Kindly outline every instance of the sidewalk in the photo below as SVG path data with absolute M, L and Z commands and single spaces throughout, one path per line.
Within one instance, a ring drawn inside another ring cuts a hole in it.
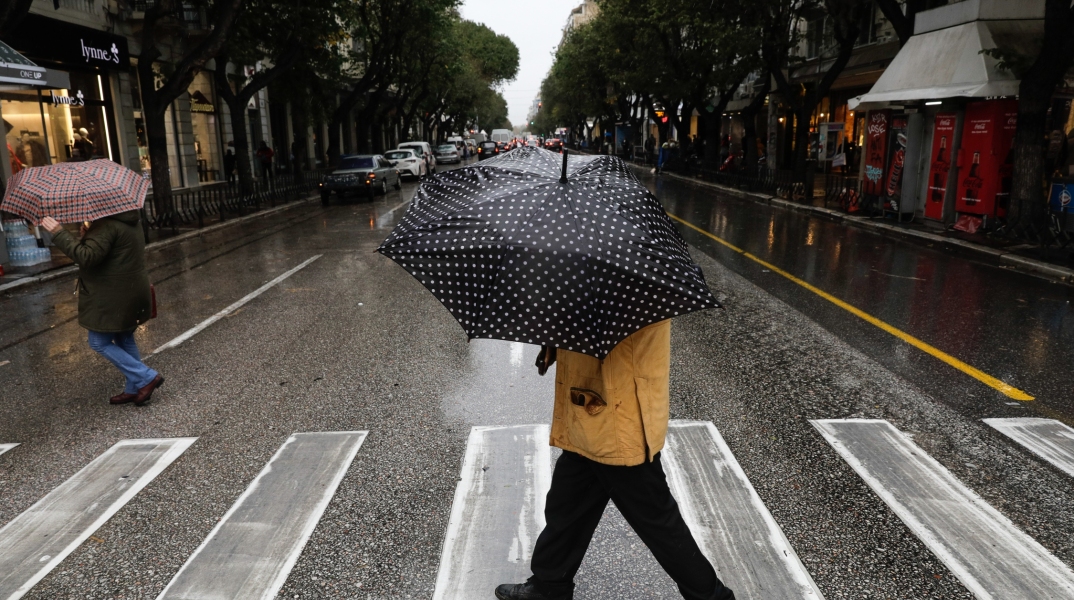
M 310 205 L 315 199 L 319 204 L 319 197 L 311 195 L 304 199 L 261 210 L 239 217 L 224 219 L 214 218 L 213 223 L 201 228 L 181 227 L 174 231 L 170 229 L 151 229 L 148 234 L 149 242 L 146 246 L 146 252 L 162 249 L 203 234 L 276 214 L 296 208 Z M 68 257 L 54 249 L 52 261 L 29 267 L 19 267 L 5 271 L 5 275 L 0 278 L 0 292 L 8 291 L 28 284 L 47 281 L 75 273 L 77 268 Z
M 658 177 L 684 182 L 725 194 L 788 210 L 805 213 L 885 235 L 889 235 L 952 253 L 971 257 L 997 266 L 1009 268 L 1069 284 L 1074 284 L 1074 268 L 1024 255 L 1036 247 L 1024 244 L 1001 247 L 996 247 L 959 238 L 957 232 L 930 232 L 921 224 L 904 223 L 900 224 L 871 217 L 850 215 L 837 210 L 819 206 L 801 204 L 765 194 L 752 192 L 665 172 Z M 630 163 L 632 167 L 644 177 L 651 178 L 650 168 Z

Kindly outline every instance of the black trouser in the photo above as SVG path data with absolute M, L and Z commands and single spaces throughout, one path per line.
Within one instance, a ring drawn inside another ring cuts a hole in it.
M 732 597 L 718 578 L 712 566 L 700 550 L 682 517 L 668 486 L 658 453 L 653 461 L 630 467 L 604 465 L 565 450 L 555 466 L 545 511 L 547 524 L 537 540 L 532 559 L 532 570 L 537 580 L 551 592 L 565 592 L 573 589 L 573 580 L 609 500 L 613 502 L 659 563 L 677 584 L 686 600 L 713 600 Z

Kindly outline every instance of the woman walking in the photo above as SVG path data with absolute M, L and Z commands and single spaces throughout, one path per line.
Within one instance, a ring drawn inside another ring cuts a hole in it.
M 111 398 L 109 403 L 142 405 L 149 401 L 154 391 L 164 383 L 165 378 L 142 362 L 134 337 L 134 329 L 152 317 L 152 298 L 144 256 L 144 238 L 140 226 L 140 213 L 135 209 L 95 220 L 89 227 L 83 226 L 81 238 L 77 238 L 51 217 L 42 218 L 41 226 L 52 234 L 55 245 L 79 266 L 77 290 L 79 297 L 79 324 L 88 330 L 89 346 L 114 365 L 127 378 L 124 392 Z

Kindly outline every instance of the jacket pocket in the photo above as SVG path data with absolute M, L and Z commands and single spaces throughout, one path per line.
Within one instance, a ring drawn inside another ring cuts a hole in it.
M 615 410 L 608 410 L 602 380 L 598 378 L 572 377 L 567 392 L 567 409 L 565 413 L 566 429 L 569 443 L 578 449 L 595 457 L 610 457 L 616 455 L 618 448 L 615 424 Z

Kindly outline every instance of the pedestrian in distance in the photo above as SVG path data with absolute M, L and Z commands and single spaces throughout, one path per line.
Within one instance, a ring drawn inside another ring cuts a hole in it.
M 543 347 L 537 363 L 540 374 L 558 359 L 550 444 L 564 450 L 555 467 L 545 509 L 546 526 L 536 541 L 531 560 L 532 576 L 525 583 L 499 585 L 494 592 L 499 600 L 572 600 L 575 576 L 609 500 L 613 502 L 687 600 L 734 600 L 734 593 L 721 582 L 689 530 L 670 491 L 660 460 L 668 429 L 671 321 L 664 320 L 638 330 L 616 345 L 604 359 L 562 349 Z
M 234 183 L 235 179 L 236 161 L 237 157 L 233 152 L 231 148 L 228 148 L 224 156 L 223 161 L 226 180 L 229 185 Z
M 134 330 L 152 317 L 152 294 L 144 257 L 145 246 L 139 211 L 132 210 L 99 219 L 81 227 L 81 235 L 77 238 L 51 217 L 44 217 L 40 225 L 53 235 L 53 243 L 79 266 L 77 285 L 79 325 L 88 330 L 89 346 L 115 366 L 127 378 L 124 391 L 110 399 L 110 403 L 143 405 L 150 400 L 154 391 L 165 383 L 163 376 L 143 363 L 134 338 Z
M 256 153 L 261 169 L 261 177 L 267 181 L 272 178 L 272 171 L 274 152 L 267 144 L 265 141 L 261 141 L 258 149 Z

